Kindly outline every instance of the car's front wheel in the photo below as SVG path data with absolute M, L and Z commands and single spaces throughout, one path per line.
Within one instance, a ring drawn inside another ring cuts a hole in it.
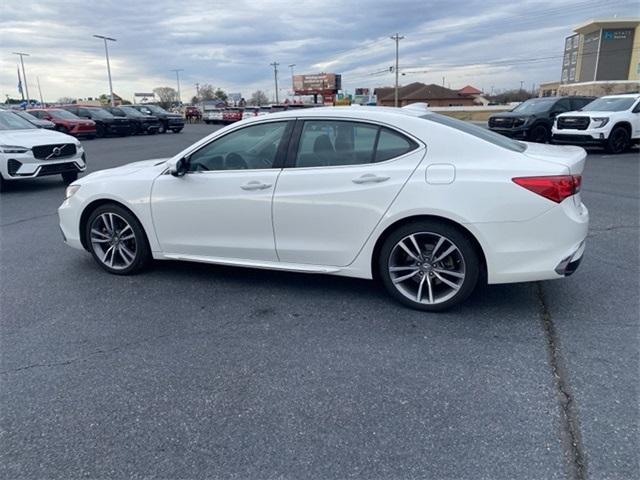
M 85 231 L 86 244 L 97 263 L 108 272 L 123 275 L 137 273 L 145 267 L 151 259 L 150 250 L 143 227 L 134 215 L 127 210 L 115 204 L 107 204 L 99 207 L 91 213 L 86 224 Z
M 549 130 L 546 126 L 542 124 L 538 124 L 533 127 L 529 133 L 529 137 L 530 141 L 538 143 L 547 143 L 550 138 L 550 134 Z
M 161 122 L 159 127 L 158 129 L 158 133 L 161 134 L 162 134 L 166 133 L 166 126 Z
M 616 126 L 611 132 L 607 141 L 606 148 L 609 153 L 615 154 L 619 154 L 625 152 L 629 148 L 630 142 L 630 137 L 627 129 L 622 126 Z
M 383 242 L 378 261 L 378 272 L 383 284 L 390 295 L 400 302 L 412 308 L 427 311 L 442 311 L 460 303 L 469 296 L 477 284 L 480 268 L 480 259 L 473 244 L 466 234 L 453 226 L 439 221 L 424 220 L 411 223 L 398 228 Z
M 68 185 L 69 184 L 70 184 L 78 179 L 78 172 L 76 171 L 74 172 L 66 172 L 61 174 L 64 183 Z

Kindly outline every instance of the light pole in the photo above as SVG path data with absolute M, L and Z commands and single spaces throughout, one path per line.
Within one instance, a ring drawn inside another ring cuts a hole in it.
M 277 68 L 280 64 L 278 63 L 274 61 L 274 62 L 270 64 L 274 69 L 275 89 L 275 103 L 277 104 L 279 103 L 278 90 L 278 72 Z
M 291 70 L 292 91 L 292 92 L 294 100 L 295 102 L 295 98 L 294 79 L 294 67 L 297 65 L 295 64 L 290 64 L 288 65 Z
M 98 35 L 93 35 L 93 37 L 104 40 L 104 44 L 106 59 L 109 83 L 110 101 L 112 107 L 115 107 L 115 102 L 113 92 L 111 75 L 109 57 L 107 43 L 107 41 L 111 41 L 115 42 L 116 39 L 104 36 Z
M 22 69 L 23 77 L 25 88 L 26 93 L 27 107 L 29 107 L 29 103 L 30 99 L 29 95 L 28 86 L 24 64 L 23 57 L 25 56 L 29 56 L 31 55 L 25 53 L 19 52 L 12 52 L 15 54 L 19 56 L 20 56 L 20 58 Z
M 179 76 L 179 72 L 184 71 L 184 69 L 173 69 L 170 71 L 174 71 L 176 74 L 177 86 L 177 90 L 178 102 L 180 105 L 181 101 L 180 82 Z
M 395 72 L 395 85 L 394 106 L 398 108 L 398 102 L 399 74 L 398 70 L 399 66 L 399 41 L 405 38 L 404 36 L 400 36 L 398 32 L 393 36 L 389 38 L 395 40 L 396 48 Z

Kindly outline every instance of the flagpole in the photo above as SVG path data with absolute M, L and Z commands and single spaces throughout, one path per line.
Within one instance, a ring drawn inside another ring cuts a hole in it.
M 24 90 L 22 85 L 22 81 L 20 73 L 20 69 L 19 65 L 17 65 L 18 83 L 19 92 L 21 93 L 21 97 L 23 102 L 25 99 L 24 94 Z
M 41 106 L 44 106 L 43 98 L 40 84 L 39 77 L 38 75 L 37 78 L 37 82 L 40 98 Z

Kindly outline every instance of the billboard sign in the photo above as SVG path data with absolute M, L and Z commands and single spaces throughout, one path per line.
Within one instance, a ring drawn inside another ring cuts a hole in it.
M 326 91 L 336 91 L 341 89 L 341 75 L 330 73 L 322 73 L 318 74 L 294 75 L 293 80 L 294 91 L 296 95 L 301 95 L 319 93 Z

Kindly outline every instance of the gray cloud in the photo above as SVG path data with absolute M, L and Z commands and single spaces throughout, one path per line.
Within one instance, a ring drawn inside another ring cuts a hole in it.
M 34 96 L 36 76 L 40 79 L 46 99 L 54 100 L 61 96 L 95 96 L 107 90 L 103 45 L 91 36 L 95 33 L 113 36 L 119 40 L 110 46 L 115 92 L 129 98 L 134 91 L 147 91 L 159 86 L 176 84 L 171 68 L 183 68 L 183 100 L 195 94 L 194 83 L 208 83 L 248 95 L 257 88 L 273 91 L 271 61 L 281 62 L 281 84 L 289 89 L 289 63 L 296 63 L 296 72 L 334 71 L 342 74 L 345 87 L 389 85 L 393 80 L 391 74 L 373 74 L 393 64 L 394 44 L 388 37 L 398 31 L 407 38 L 401 42 L 401 64 L 405 73 L 403 81 L 441 82 L 443 75 L 453 88 L 469 83 L 479 87 L 514 88 L 524 79 L 526 86 L 559 77 L 560 58 L 531 62 L 521 60 L 562 54 L 563 38 L 577 24 L 596 16 L 629 16 L 635 13 L 635 0 L 569 0 L 561 3 L 545 0 L 523 0 L 517 3 L 472 0 L 463 2 L 411 0 L 379 1 L 277 1 L 183 1 L 125 2 L 118 0 L 91 2 L 76 0 L 47 2 L 4 0 L 0 37 L 0 95 L 18 96 L 15 51 L 26 51 L 32 55 L 26 59 L 30 93 Z

